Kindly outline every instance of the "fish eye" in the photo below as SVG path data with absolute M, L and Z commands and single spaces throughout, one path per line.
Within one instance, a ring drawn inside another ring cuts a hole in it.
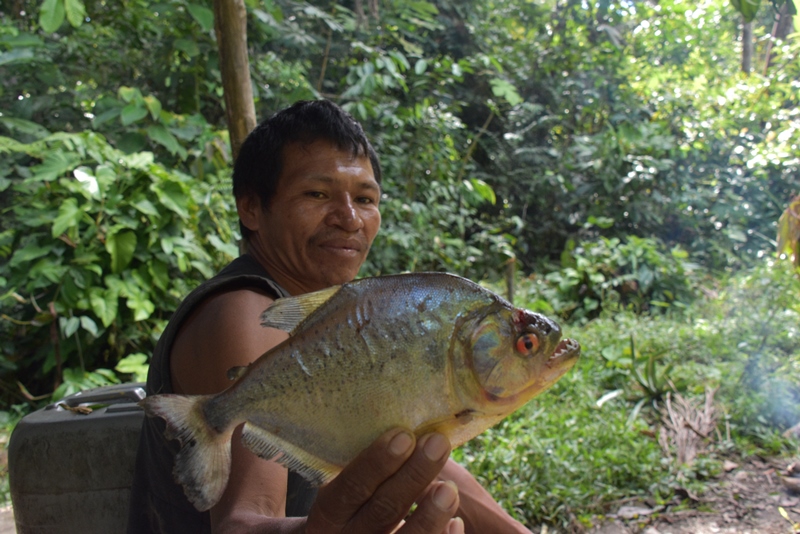
M 539 342 L 538 338 L 535 334 L 531 333 L 526 333 L 518 338 L 516 344 L 516 350 L 521 354 L 526 354 L 534 352 L 538 350 L 539 346 Z

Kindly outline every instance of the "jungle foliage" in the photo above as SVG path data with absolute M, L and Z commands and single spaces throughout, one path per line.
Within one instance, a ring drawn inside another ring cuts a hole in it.
M 510 1 L 384 0 L 377 11 L 361 15 L 358 2 L 247 0 L 251 72 L 257 112 L 261 118 L 298 99 L 330 98 L 361 119 L 381 156 L 384 172 L 383 227 L 362 275 L 441 269 L 481 280 L 517 279 L 519 301 L 588 329 L 620 312 L 622 321 L 647 321 L 656 316 L 689 322 L 696 297 L 716 294 L 718 277 L 757 272 L 774 252 L 777 222 L 798 191 L 800 42 L 771 35 L 778 6 L 765 3 L 752 16 L 756 38 L 752 73 L 740 70 L 742 13 L 725 0 L 602 1 L 592 5 L 571 0 Z M 11 0 L 0 7 L 0 206 L 0 399 L 20 412 L 83 387 L 141 377 L 155 342 L 181 297 L 237 254 L 238 229 L 229 185 L 231 162 L 211 0 Z M 648 349 L 625 338 L 607 345 L 609 389 L 639 378 L 612 357 Z M 767 378 L 777 372 L 776 361 L 752 360 Z M 651 444 L 630 454 L 649 456 Z M 757 394 L 768 381 L 747 385 Z M 662 370 L 656 361 L 639 369 Z M 790 423 L 776 417 L 766 427 Z
M 384 226 L 363 274 L 444 269 L 478 279 L 498 277 L 512 262 L 518 273 L 538 273 L 550 290 L 541 306 L 569 319 L 595 318 L 605 298 L 619 299 L 643 311 L 680 305 L 691 299 L 696 266 L 719 270 L 742 267 L 774 249 L 775 224 L 796 187 L 798 45 L 791 40 L 771 42 L 771 59 L 750 76 L 738 72 L 737 13 L 725 2 L 602 3 L 588 10 L 578 3 L 401 1 L 381 2 L 379 11 L 362 16 L 347 2 L 248 1 L 251 68 L 257 108 L 261 117 L 300 98 L 332 98 L 362 120 L 374 139 L 385 167 Z M 4 387 L 8 399 L 48 394 L 53 387 L 97 369 L 112 369 L 127 355 L 123 370 L 142 364 L 179 297 L 235 254 L 237 232 L 227 185 L 231 165 L 210 2 L 168 1 L 16 0 L 0 17 L 0 153 L 0 202 L 4 223 L 0 238 Z M 763 8 L 763 31 L 769 30 L 770 11 Z

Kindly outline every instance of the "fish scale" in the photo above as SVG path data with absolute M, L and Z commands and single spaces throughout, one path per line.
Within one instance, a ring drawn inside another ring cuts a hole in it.
M 432 431 L 443 432 L 455 447 L 493 425 L 552 384 L 573 365 L 579 354 L 579 345 L 571 340 L 560 341 L 560 328 L 544 316 L 515 308 L 502 298 L 469 280 L 443 273 L 418 273 L 365 279 L 305 295 L 278 300 L 262 314 L 262 324 L 290 332 L 288 339 L 239 372 L 237 381 L 224 392 L 211 396 L 157 395 L 142 401 L 148 414 L 167 419 L 167 437 L 176 437 L 185 445 L 176 457 L 175 475 L 198 510 L 208 509 L 219 499 L 227 483 L 230 462 L 229 441 L 233 429 L 244 422 L 243 443 L 262 458 L 274 458 L 315 483 L 326 483 L 386 429 L 404 426 L 419 436 Z M 535 336 L 535 345 L 523 336 Z

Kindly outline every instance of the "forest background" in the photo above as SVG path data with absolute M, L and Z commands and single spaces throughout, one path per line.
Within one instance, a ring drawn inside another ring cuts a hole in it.
M 799 283 L 790 260 L 776 260 L 778 220 L 783 230 L 779 248 L 788 256 L 797 251 L 800 150 L 800 43 L 794 36 L 793 5 L 712 0 L 609 1 L 545 0 L 310 2 L 247 0 L 247 31 L 253 95 L 259 119 L 298 99 L 330 98 L 361 120 L 377 149 L 384 169 L 383 226 L 362 275 L 429 270 L 454 272 L 483 282 L 523 305 L 559 318 L 584 347 L 583 362 L 551 392 L 457 453 L 508 508 L 527 523 L 579 528 L 623 497 L 642 494 L 662 504 L 718 473 L 724 454 L 790 454 L 797 445 L 780 433 L 800 420 Z M 155 342 L 182 296 L 237 255 L 238 228 L 230 188 L 231 155 L 211 1 L 4 0 L 0 13 L 0 412 L 9 429 L 24 413 L 84 388 L 143 378 Z M 671 394 L 699 400 L 716 390 L 717 420 L 695 459 L 679 458 L 664 431 L 664 409 Z

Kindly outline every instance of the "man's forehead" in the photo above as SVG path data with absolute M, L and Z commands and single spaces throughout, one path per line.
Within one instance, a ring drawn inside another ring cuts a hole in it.
M 334 185 L 341 179 L 325 174 L 305 174 L 297 177 L 295 181 L 302 181 L 306 183 L 317 183 L 325 185 Z M 380 186 L 374 178 L 371 172 L 368 177 L 366 176 L 356 181 L 357 186 L 364 189 L 372 189 L 377 191 L 381 190 Z

